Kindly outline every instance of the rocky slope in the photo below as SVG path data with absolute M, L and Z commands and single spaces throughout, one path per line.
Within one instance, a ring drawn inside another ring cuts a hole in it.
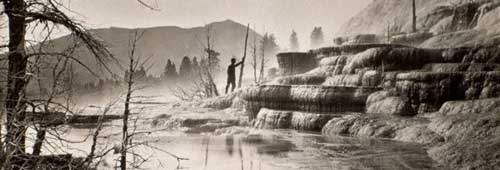
M 433 48 L 445 47 L 473 46 L 479 44 L 499 44 L 499 36 L 500 32 L 499 28 L 500 20 L 500 1 L 496 0 L 475 0 L 471 1 L 455 0 L 450 1 L 436 0 L 416 0 L 418 34 L 405 34 L 411 32 L 411 1 L 375 0 L 363 10 L 349 21 L 343 25 L 338 33 L 339 36 L 363 34 L 369 34 L 380 35 L 379 38 L 386 42 L 388 32 L 390 34 L 392 41 L 400 43 L 410 42 L 410 44 Z

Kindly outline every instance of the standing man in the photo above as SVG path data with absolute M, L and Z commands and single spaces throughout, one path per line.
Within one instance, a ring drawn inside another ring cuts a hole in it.
M 241 61 L 238 63 L 236 63 L 236 59 L 234 58 L 231 59 L 231 63 L 228 67 L 227 72 L 228 76 L 227 83 L 225 90 L 226 95 L 227 94 L 229 86 L 232 85 L 231 93 L 232 92 L 233 92 L 235 88 L 236 85 L 235 80 L 236 82 L 235 72 L 235 68 L 242 64 L 243 61 Z

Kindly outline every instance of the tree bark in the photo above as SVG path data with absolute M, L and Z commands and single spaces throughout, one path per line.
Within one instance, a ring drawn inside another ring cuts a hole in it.
M 9 40 L 8 49 L 9 47 L 8 60 L 7 91 L 5 105 L 7 116 L 7 133 L 5 141 L 5 156 L 12 158 L 6 160 L 7 169 L 18 169 L 22 160 L 16 159 L 25 154 L 25 134 L 26 130 L 25 119 L 25 110 L 24 91 L 27 83 L 26 76 L 27 59 L 25 49 L 26 20 L 23 14 L 25 10 L 25 4 L 23 0 L 12 0 L 8 1 L 4 1 L 5 12 L 8 16 L 9 30 Z
M 120 165 L 120 169 L 122 170 L 126 170 L 127 162 L 127 150 L 129 138 L 128 129 L 128 119 L 130 112 L 130 103 L 132 91 L 134 69 L 133 68 L 133 59 L 131 59 L 130 69 L 131 73 L 128 78 L 127 83 L 127 91 L 124 109 L 123 123 L 122 136 L 123 137 L 122 142 L 121 154 Z
M 131 51 L 130 54 L 129 67 L 128 69 L 129 73 L 127 78 L 126 76 L 127 87 L 127 91 L 124 106 L 123 124 L 122 127 L 122 143 L 121 150 L 120 169 L 122 170 L 126 170 L 127 168 L 127 148 L 129 144 L 128 123 L 128 121 L 130 113 L 130 104 L 133 90 L 132 87 L 134 83 L 135 74 L 136 69 L 134 66 L 134 58 L 136 46 L 138 40 L 137 38 L 138 36 L 136 31 L 135 33 Z

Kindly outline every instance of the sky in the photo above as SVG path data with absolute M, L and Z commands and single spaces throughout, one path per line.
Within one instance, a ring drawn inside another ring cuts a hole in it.
M 312 30 L 315 26 L 321 26 L 325 35 L 325 41 L 329 44 L 341 25 L 365 7 L 371 0 L 142 0 L 155 8 L 155 11 L 141 5 L 137 0 L 67 0 L 69 8 L 74 12 L 70 15 L 79 20 L 84 21 L 86 25 L 92 28 L 103 28 L 113 26 L 131 28 L 139 28 L 159 26 L 178 26 L 186 28 L 201 26 L 216 21 L 220 21 L 230 19 L 243 24 L 250 23 L 258 33 L 267 32 L 275 34 L 277 41 L 280 46 L 285 48 L 289 46 L 289 36 L 294 29 L 298 34 L 302 50 L 309 49 L 309 37 Z

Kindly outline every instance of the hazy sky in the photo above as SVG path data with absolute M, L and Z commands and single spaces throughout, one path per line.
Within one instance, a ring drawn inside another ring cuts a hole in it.
M 332 38 L 342 23 L 346 22 L 348 19 L 361 10 L 372 0 L 142 0 L 151 4 L 159 9 L 158 11 L 149 9 L 142 6 L 135 0 L 68 0 L 71 9 L 78 13 L 76 16 L 79 20 L 83 20 L 92 27 L 97 28 L 114 26 L 131 28 L 174 25 L 182 27 L 191 27 L 200 26 L 215 21 L 221 21 L 226 19 L 230 19 L 243 24 L 249 23 L 256 27 L 256 31 L 260 32 L 267 31 L 275 34 L 278 40 L 279 45 L 285 47 L 289 47 L 288 38 L 293 28 L 297 31 L 302 48 L 309 48 L 309 36 L 314 26 L 322 26 L 325 34 L 325 40 L 330 44 Z

